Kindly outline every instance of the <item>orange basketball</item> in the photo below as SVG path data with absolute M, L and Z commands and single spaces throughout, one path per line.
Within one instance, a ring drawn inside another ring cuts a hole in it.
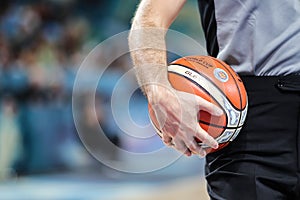
M 174 89 L 190 93 L 197 95 L 218 106 L 222 109 L 224 114 L 220 116 L 213 116 L 204 111 L 200 111 L 198 115 L 198 121 L 200 126 L 219 142 L 219 149 L 212 149 L 198 141 L 197 142 L 205 148 L 207 148 L 208 152 L 213 152 L 223 148 L 236 138 L 243 126 L 247 113 L 248 102 L 247 101 L 247 94 L 245 88 L 241 79 L 229 65 L 218 59 L 207 56 L 187 56 L 174 61 L 168 67 L 168 79 Z M 157 132 L 161 136 L 161 132 L 158 127 L 159 127 L 153 111 L 149 104 L 149 114 L 151 121 Z

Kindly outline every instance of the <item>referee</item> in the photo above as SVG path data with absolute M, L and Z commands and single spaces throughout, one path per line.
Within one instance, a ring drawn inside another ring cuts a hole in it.
M 167 78 L 166 61 L 165 33 L 180 11 L 186 0 L 142 0 L 135 15 L 132 25 L 129 43 L 138 81 L 154 111 L 159 122 L 165 121 L 161 128 L 163 132 L 163 140 L 166 145 L 170 145 L 188 156 L 195 154 L 206 157 L 206 178 L 208 185 L 208 192 L 211 199 L 228 200 L 300 200 L 300 51 L 300 0 L 263 0 L 259 1 L 249 0 L 228 0 L 224 1 L 210 0 L 199 0 L 199 9 L 206 40 L 208 54 L 224 61 L 232 67 L 242 78 L 248 93 L 249 108 L 245 125 L 237 138 L 227 147 L 219 151 L 209 154 L 194 141 L 195 136 L 212 148 L 218 148 L 217 142 L 204 131 L 197 123 L 196 116 L 200 109 L 217 116 L 222 114 L 220 109 L 199 97 L 174 90 L 170 85 Z M 181 119 L 171 113 L 179 113 L 184 106 L 184 112 Z

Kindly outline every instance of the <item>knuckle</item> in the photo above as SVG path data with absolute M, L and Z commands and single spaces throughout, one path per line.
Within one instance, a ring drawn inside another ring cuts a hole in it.
M 163 140 L 164 144 L 168 146 L 171 146 L 172 144 L 171 140 Z
M 173 145 L 172 140 L 163 140 L 163 143 L 167 146 L 172 146 Z
M 163 138 L 171 138 L 172 136 L 171 132 L 169 132 L 171 131 L 166 128 L 165 129 L 165 125 L 162 129 L 162 132 Z
M 189 141 L 187 145 L 186 145 L 190 150 L 194 152 L 197 151 L 197 147 L 194 141 Z
M 168 140 L 172 139 L 168 133 L 164 132 L 162 134 L 162 139 L 164 140 Z
M 178 140 L 174 140 L 174 148 L 179 151 L 183 153 L 187 150 L 186 146 L 182 144 L 182 141 L 180 141 L 177 139 Z

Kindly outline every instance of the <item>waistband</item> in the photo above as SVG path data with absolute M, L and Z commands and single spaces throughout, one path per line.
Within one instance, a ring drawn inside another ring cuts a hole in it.
M 240 76 L 243 81 L 244 85 L 246 89 L 249 101 L 262 102 L 300 102 L 300 75 L 289 75 L 287 76 Z
M 292 74 L 294 75 L 280 76 L 240 76 L 245 86 L 247 91 L 251 91 L 253 90 L 257 91 L 266 90 L 286 92 L 296 93 L 300 93 L 300 74 Z

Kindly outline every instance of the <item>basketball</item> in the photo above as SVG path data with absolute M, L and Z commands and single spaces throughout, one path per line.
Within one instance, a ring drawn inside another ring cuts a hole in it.
M 228 65 L 219 59 L 208 56 L 188 56 L 177 59 L 168 66 L 168 79 L 173 88 L 180 91 L 191 93 L 197 95 L 221 108 L 224 114 L 220 116 L 215 116 L 211 115 L 207 112 L 200 110 L 197 117 L 199 125 L 219 143 L 218 149 L 213 149 L 203 144 L 198 139 L 197 141 L 204 149 L 206 147 L 208 154 L 223 148 L 236 138 L 243 126 L 247 113 L 248 102 L 245 88 L 241 79 L 235 71 Z M 150 105 L 148 106 L 149 112 L 150 120 L 158 135 L 162 136 L 162 132 L 159 130 L 159 126 L 153 110 Z

